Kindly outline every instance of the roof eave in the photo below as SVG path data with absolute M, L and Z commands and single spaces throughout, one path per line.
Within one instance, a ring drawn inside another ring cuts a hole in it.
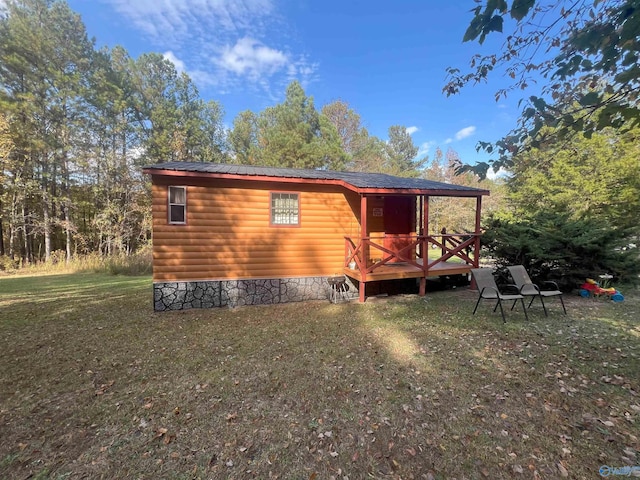
M 377 195 L 384 194 L 420 195 L 434 196 L 467 197 L 471 197 L 486 196 L 490 195 L 490 191 L 481 189 L 467 190 L 437 189 L 412 189 L 390 188 L 361 188 L 356 191 L 361 194 Z
M 310 184 L 335 185 L 342 186 L 346 188 L 357 192 L 358 188 L 342 180 L 334 179 L 308 179 L 296 177 L 279 177 L 256 175 L 245 175 L 218 173 L 198 172 L 148 168 L 143 168 L 143 173 L 153 175 L 176 177 L 207 178 L 212 179 L 238 180 L 243 181 L 259 181 L 275 183 Z
M 142 173 L 158 176 L 219 179 L 247 181 L 259 181 L 277 183 L 308 184 L 321 185 L 330 185 L 341 186 L 362 195 L 384 195 L 382 194 L 447 196 L 454 197 L 477 197 L 491 194 L 488 190 L 475 189 L 471 190 L 436 189 L 430 189 L 384 188 L 358 187 L 344 180 L 338 179 L 311 179 L 296 177 L 278 177 L 259 175 L 252 175 L 200 172 L 182 170 L 160 169 L 149 167 L 142 168 Z

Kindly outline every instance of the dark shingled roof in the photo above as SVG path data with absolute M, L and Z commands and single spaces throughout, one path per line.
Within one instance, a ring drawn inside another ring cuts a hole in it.
M 421 190 L 427 190 L 450 191 L 454 196 L 456 192 L 462 192 L 480 194 L 487 194 L 488 190 L 416 178 L 407 178 L 377 173 L 351 172 L 344 172 L 325 170 L 301 169 L 238 165 L 197 162 L 166 162 L 143 167 L 145 173 L 154 174 L 154 170 L 168 170 L 180 172 L 186 172 L 245 176 L 249 177 L 254 176 L 278 178 L 306 179 L 307 180 L 342 181 L 359 189 Z

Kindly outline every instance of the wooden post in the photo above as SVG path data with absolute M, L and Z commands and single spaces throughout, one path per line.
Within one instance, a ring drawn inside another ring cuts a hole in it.
M 482 197 L 479 195 L 477 198 L 476 210 L 475 227 L 475 236 L 476 234 L 474 245 L 474 260 L 473 264 L 475 268 L 478 268 L 479 264 L 480 245 L 481 223 L 481 213 Z
M 419 232 L 418 230 L 418 235 L 424 235 L 425 233 L 423 229 L 423 196 L 417 196 L 418 204 L 418 226 Z M 419 257 L 424 258 L 424 242 L 421 241 L 418 247 L 418 253 Z
M 359 286 L 359 300 L 362 304 L 366 299 L 365 291 L 366 285 L 366 274 L 367 258 L 369 249 L 368 244 L 365 249 L 365 240 L 368 235 L 367 218 L 367 199 L 366 195 L 362 194 L 361 199 L 360 225 L 361 227 L 361 237 L 360 241 L 362 246 L 361 251 L 361 265 L 360 269 L 361 279 Z
M 428 263 L 429 245 L 428 238 L 427 240 L 429 229 L 429 201 L 430 197 L 425 195 L 423 202 L 423 236 L 425 237 L 424 244 L 424 249 L 423 268 L 426 277 L 426 272 Z
M 425 278 L 424 276 L 420 278 L 419 292 L 419 296 L 425 296 L 426 292 L 426 276 Z
M 424 195 L 422 202 L 423 202 L 422 209 L 423 225 L 422 223 L 423 239 L 422 243 L 423 245 L 423 276 L 420 278 L 419 295 L 423 297 L 426 293 L 426 278 L 428 273 L 429 253 L 429 243 L 427 239 L 429 224 L 429 196 Z
M 480 240 L 479 236 L 481 232 L 481 211 L 482 197 L 479 195 L 477 198 L 476 207 L 475 230 L 474 249 L 474 253 L 473 264 L 474 268 L 478 268 L 479 266 Z M 473 276 L 471 276 L 470 289 L 473 290 L 477 290 L 477 286 L 475 280 Z

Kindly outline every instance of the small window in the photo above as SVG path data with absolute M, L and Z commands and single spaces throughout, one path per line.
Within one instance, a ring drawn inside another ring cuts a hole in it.
M 170 186 L 168 190 L 169 204 L 169 223 L 174 224 L 186 224 L 186 187 Z
M 299 194 L 295 193 L 271 193 L 271 225 L 299 225 Z

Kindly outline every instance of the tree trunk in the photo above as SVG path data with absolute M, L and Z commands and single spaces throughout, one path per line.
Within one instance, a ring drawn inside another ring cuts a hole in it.
M 16 243 L 18 217 L 17 212 L 17 195 L 14 193 L 12 197 L 11 209 L 9 229 L 9 255 L 13 260 L 15 257 L 15 252 L 14 247 Z
M 72 256 L 71 249 L 72 238 L 70 224 L 71 224 L 70 213 L 70 201 L 71 200 L 67 199 L 64 208 L 65 227 L 66 239 L 66 264 L 70 261 Z
M 45 249 L 45 261 L 49 262 L 51 258 L 51 227 L 50 212 L 48 200 L 48 196 L 46 190 L 46 186 L 45 184 L 43 194 L 43 229 Z
M 1 216 L 0 219 L 0 256 L 4 256 L 5 254 L 4 237 L 3 220 Z M 0 205 L 0 210 L 1 208 L 1 203 Z
M 24 263 L 28 264 L 32 263 L 33 257 L 32 246 L 30 240 L 30 227 L 28 221 L 27 214 L 27 210 L 25 205 L 23 202 L 22 209 L 22 226 L 24 246 L 24 253 L 23 255 Z

